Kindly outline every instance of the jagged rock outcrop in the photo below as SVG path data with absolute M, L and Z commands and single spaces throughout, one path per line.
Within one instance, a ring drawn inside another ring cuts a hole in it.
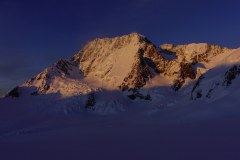
M 138 98 L 140 99 L 149 100 L 151 101 L 152 99 L 150 95 L 151 94 L 147 94 L 145 95 L 141 93 L 136 89 L 132 89 L 131 91 L 130 89 L 130 93 L 132 93 L 127 96 L 132 100 L 134 100 Z
M 193 70 L 192 63 L 181 62 L 180 65 L 180 70 L 179 70 L 177 79 L 174 80 L 173 89 L 176 91 L 181 88 L 184 83 L 185 83 L 185 79 L 190 78 L 190 79 L 194 79 L 196 78 L 196 74 Z
M 20 95 L 19 87 L 16 87 L 10 91 L 5 97 L 19 97 Z
M 93 110 L 95 109 L 94 106 L 96 102 L 95 100 L 95 96 L 94 93 L 90 93 L 87 98 L 86 104 L 85 108 Z
M 235 65 L 229 69 L 225 74 L 225 78 L 223 82 L 223 86 L 227 86 L 231 85 L 233 80 L 240 74 L 240 66 Z

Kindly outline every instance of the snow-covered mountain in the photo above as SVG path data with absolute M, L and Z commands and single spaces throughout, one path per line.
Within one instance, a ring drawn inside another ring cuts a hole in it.
M 10 91 L 5 98 L 0 98 L 0 156 L 6 159 L 49 159 L 97 159 L 107 157 L 111 159 L 187 159 L 226 159 L 235 159 L 239 152 L 239 141 L 240 101 L 239 97 L 240 79 L 240 49 L 230 49 L 204 43 L 196 43 L 181 45 L 165 44 L 158 47 L 145 37 L 136 33 L 113 38 L 96 39 L 88 43 L 77 53 L 68 59 L 58 61 L 21 85 Z
M 50 99 L 56 101 L 61 101 L 64 99 L 78 99 L 77 108 L 88 108 L 102 112 L 103 111 L 125 110 L 129 103 L 132 105 L 149 105 L 155 107 L 173 105 L 198 99 L 202 99 L 213 100 L 224 97 L 224 95 L 230 92 L 227 88 L 234 82 L 240 72 L 238 65 L 240 62 L 240 50 L 236 49 L 223 48 L 216 45 L 211 45 L 204 43 L 180 45 L 176 46 L 172 44 L 162 44 L 159 48 L 145 37 L 137 33 L 131 34 L 113 38 L 96 39 L 86 44 L 79 52 L 69 59 L 65 60 L 60 60 L 23 84 L 15 88 L 7 95 L 5 99 L 12 100 L 8 97 L 17 97 L 20 99 L 24 97 L 28 97 L 28 99 L 36 99 L 36 97 L 55 97 Z M 67 105 L 60 105 L 64 108 L 75 108 L 76 104 L 70 100 Z

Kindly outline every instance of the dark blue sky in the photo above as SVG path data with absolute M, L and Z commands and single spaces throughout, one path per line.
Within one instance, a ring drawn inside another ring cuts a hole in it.
M 109 0 L 39 0 L 0 0 L 0 94 L 20 83 L 28 79 L 43 69 L 61 58 L 66 58 L 71 56 L 80 49 L 88 41 L 98 37 L 111 37 L 134 32 L 138 32 L 146 36 L 157 45 L 164 43 L 168 43 L 181 44 L 193 42 L 205 42 L 230 47 L 240 47 L 240 1 L 222 0 L 163 0 L 123 0 L 119 1 Z

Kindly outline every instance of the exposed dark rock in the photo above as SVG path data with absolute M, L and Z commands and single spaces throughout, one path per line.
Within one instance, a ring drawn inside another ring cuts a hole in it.
M 20 95 L 19 91 L 19 87 L 15 87 L 14 89 L 9 92 L 6 96 L 7 97 L 19 97 Z
M 172 87 L 174 91 L 178 91 L 182 86 L 184 84 L 185 80 L 180 79 L 176 79 L 175 81 L 174 79 L 173 86 L 174 87 Z
M 214 89 L 210 89 L 206 95 L 206 98 L 211 98 L 211 94 L 213 90 Z
M 152 100 L 151 96 L 149 95 L 151 94 L 144 95 L 141 93 L 136 89 L 131 89 L 130 91 L 133 93 L 127 96 L 132 100 L 135 100 L 136 98 L 148 100 Z
M 176 91 L 180 89 L 185 82 L 185 79 L 188 78 L 194 79 L 196 78 L 196 74 L 193 70 L 192 65 L 191 63 L 187 63 L 181 62 L 180 65 L 180 69 L 179 73 L 180 71 L 178 78 L 174 80 L 173 85 L 173 87 L 172 87 L 174 91 Z
M 191 93 L 191 99 L 194 99 L 193 94 L 197 87 L 199 86 L 201 81 L 205 78 L 204 75 L 201 75 L 198 79 L 194 85 L 192 90 Z
M 174 80 L 173 85 L 173 90 L 176 91 L 180 89 L 185 82 L 185 79 L 188 78 L 194 79 L 196 78 L 196 74 L 193 69 L 192 66 L 192 64 L 191 63 L 187 63 L 181 62 L 180 65 L 180 69 L 179 73 L 180 71 L 178 78 Z
M 65 60 L 61 60 L 63 59 L 60 60 L 55 64 L 57 68 L 66 74 L 69 75 L 69 70 L 72 70 L 71 65 L 73 65 L 69 62 Z
M 145 100 L 152 100 L 151 96 L 149 95 L 151 94 L 147 94 L 145 97 Z
M 85 108 L 93 110 L 96 108 L 94 106 L 96 102 L 95 100 L 95 96 L 94 93 L 90 93 L 92 94 L 89 94 L 86 102 Z
M 230 70 L 226 72 L 225 75 L 225 79 L 223 83 L 223 86 L 230 86 L 228 85 L 232 84 L 232 79 L 233 81 L 236 77 L 237 76 L 240 74 L 240 66 L 234 65 L 233 67 L 229 69 Z
M 40 94 L 36 91 L 34 92 L 33 92 L 30 94 L 36 96 Z
M 205 52 L 204 54 L 200 54 L 193 57 L 192 60 L 192 64 L 196 64 L 200 62 L 209 62 L 208 57 L 208 56 Z
M 137 97 L 133 94 L 127 96 L 132 100 L 135 100 Z
M 180 65 L 181 69 L 180 70 L 180 78 L 184 79 L 188 78 L 195 79 L 196 78 L 196 74 L 193 69 L 192 66 L 192 64 L 191 63 L 187 63 L 181 62 Z
M 202 90 L 198 90 L 196 94 L 196 97 L 197 99 L 202 97 Z
M 35 80 L 35 79 L 38 80 L 49 79 L 50 77 L 51 76 L 47 73 L 44 72 L 40 73 L 40 74 L 35 77 L 37 78 L 32 78 L 31 82 Z
M 47 84 L 44 85 L 44 90 L 46 91 L 51 87 Z

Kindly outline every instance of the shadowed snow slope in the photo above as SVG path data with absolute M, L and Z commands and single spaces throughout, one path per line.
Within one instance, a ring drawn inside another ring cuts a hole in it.
M 96 39 L 86 44 L 77 54 L 66 60 L 60 60 L 23 84 L 15 88 L 7 94 L 5 98 L 0 98 L 0 157 L 4 159 L 111 159 L 198 159 L 237 159 L 239 155 L 238 148 L 240 131 L 239 127 L 240 117 L 239 98 L 240 78 L 240 49 L 230 49 L 204 43 L 180 45 L 164 44 L 158 48 L 144 36 L 135 33 L 114 38 Z

